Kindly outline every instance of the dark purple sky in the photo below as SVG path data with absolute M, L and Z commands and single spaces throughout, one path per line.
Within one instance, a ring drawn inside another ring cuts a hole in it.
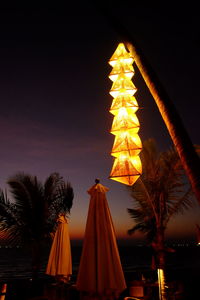
M 0 154 L 0 186 L 5 189 L 7 177 L 21 170 L 37 176 L 42 180 L 52 172 L 57 171 L 73 184 L 75 196 L 71 217 L 71 228 L 72 236 L 82 234 L 84 230 L 89 198 L 86 191 L 93 183 L 95 177 L 100 177 L 103 184 L 109 187 L 108 200 L 118 236 L 124 235 L 132 223 L 126 211 L 127 207 L 131 207 L 131 200 L 124 186 L 108 179 L 112 163 L 110 152 L 114 138 L 109 132 L 112 120 L 109 110 L 112 98 L 109 94 L 112 82 L 107 78 L 111 69 L 107 62 L 112 55 L 119 42 L 123 42 L 108 24 L 96 6 L 94 6 L 82 1 L 59 8 L 51 7 L 30 8 L 30 7 L 1 8 L 0 13 L 0 137 L 1 141 Z M 194 144 L 200 144 L 199 121 L 199 87 L 200 49 L 200 30 L 197 4 L 192 1 L 188 5 L 171 1 L 147 4 L 143 1 L 125 1 L 119 6 L 113 1 L 112 11 L 134 36 L 149 62 L 159 77 L 181 116 Z M 171 141 L 153 100 L 138 72 L 132 79 L 138 90 L 136 97 L 142 109 L 138 114 L 141 125 L 140 136 L 144 139 L 154 136 L 161 150 L 165 150 L 171 145 Z M 194 211 L 175 220 L 178 234 L 190 232 L 195 229 L 194 224 L 199 218 L 199 205 Z M 172 223 L 170 233 L 173 229 Z

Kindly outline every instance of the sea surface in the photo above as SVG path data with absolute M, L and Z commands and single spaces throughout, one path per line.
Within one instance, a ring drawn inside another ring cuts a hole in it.
M 31 255 L 30 250 L 22 248 L 10 248 L 0 247 L 0 281 L 20 279 L 31 278 Z M 130 274 L 136 272 L 143 272 L 151 270 L 151 259 L 152 255 L 151 248 L 142 246 L 119 246 L 119 250 L 122 266 L 125 274 Z M 177 250 L 173 253 L 169 253 L 167 257 L 167 268 L 172 271 L 175 270 L 194 269 L 192 270 L 200 271 L 200 246 L 189 246 L 187 247 L 184 246 L 180 247 L 176 247 L 173 249 Z M 81 246 L 72 246 L 73 277 L 75 279 L 78 270 L 82 248 Z M 45 273 L 45 269 L 48 261 L 49 249 L 46 249 L 41 255 L 41 266 L 40 277 L 46 276 Z

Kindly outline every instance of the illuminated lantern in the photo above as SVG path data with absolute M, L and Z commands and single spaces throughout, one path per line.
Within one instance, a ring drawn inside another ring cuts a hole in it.
M 134 60 L 130 53 L 126 49 L 123 43 L 120 43 L 110 60 L 109 63 L 113 68 L 109 76 L 109 77 L 113 82 L 110 92 L 111 96 L 114 98 L 109 112 L 114 115 L 111 132 L 115 137 L 114 143 L 112 149 L 111 154 L 115 159 L 109 178 L 128 185 L 133 185 L 140 175 L 141 175 L 142 169 L 141 161 L 139 155 L 142 148 L 142 144 L 138 133 L 140 125 L 136 113 L 138 109 L 138 104 L 134 95 L 137 90 L 132 81 L 132 78 L 134 74 L 134 70 L 132 65 Z

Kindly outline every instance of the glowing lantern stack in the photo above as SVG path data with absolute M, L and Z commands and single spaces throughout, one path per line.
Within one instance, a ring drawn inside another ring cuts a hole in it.
M 138 109 L 138 105 L 134 95 L 137 90 L 132 81 L 132 78 L 134 74 L 133 63 L 133 58 L 129 52 L 128 53 L 123 43 L 120 43 L 110 60 L 109 63 L 113 68 L 109 76 L 109 77 L 113 82 L 110 93 L 114 99 L 111 106 L 110 111 L 114 116 L 111 132 L 115 137 L 111 155 L 115 157 L 114 163 L 109 178 L 128 185 L 133 185 L 140 175 L 142 171 L 141 161 L 139 155 L 142 148 L 142 144 L 138 134 L 139 128 L 139 122 L 135 113 Z

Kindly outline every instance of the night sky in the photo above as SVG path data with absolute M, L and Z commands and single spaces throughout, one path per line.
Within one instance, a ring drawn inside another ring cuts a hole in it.
M 98 6 L 84 1 L 74 1 L 74 4 L 57 7 L 1 7 L 0 12 L 0 133 L 1 144 L 0 151 L 0 187 L 9 189 L 6 183 L 7 178 L 19 171 L 35 175 L 42 181 L 53 172 L 59 172 L 74 188 L 75 197 L 70 219 L 70 230 L 72 239 L 82 237 L 84 232 L 89 200 L 86 190 L 93 184 L 96 177 L 101 178 L 101 183 L 110 188 L 107 197 L 118 238 L 123 237 L 129 239 L 126 232 L 133 224 L 127 212 L 127 208 L 132 206 L 132 201 L 125 186 L 108 179 L 113 160 L 110 154 L 114 137 L 109 133 L 113 116 L 108 112 L 113 98 L 108 94 L 112 84 L 108 77 L 111 70 L 108 62 L 119 42 L 123 42 L 105 18 Z M 194 144 L 200 144 L 199 121 L 199 95 L 200 41 L 199 10 L 195 1 L 190 1 L 189 5 L 182 2 L 169 1 L 147 4 L 143 1 L 123 1 L 123 5 L 112 5 L 112 1 L 108 1 L 112 12 L 133 35 L 144 54 L 156 73 L 177 109 Z M 138 89 L 136 96 L 141 109 L 137 114 L 141 124 L 140 137 L 144 140 L 151 137 L 156 139 L 159 149 L 165 150 L 173 145 L 155 103 L 136 68 L 136 73 L 132 80 Z M 199 205 L 194 200 L 195 208 L 190 212 L 170 222 L 168 233 L 170 237 L 182 237 L 193 234 L 200 215 Z

